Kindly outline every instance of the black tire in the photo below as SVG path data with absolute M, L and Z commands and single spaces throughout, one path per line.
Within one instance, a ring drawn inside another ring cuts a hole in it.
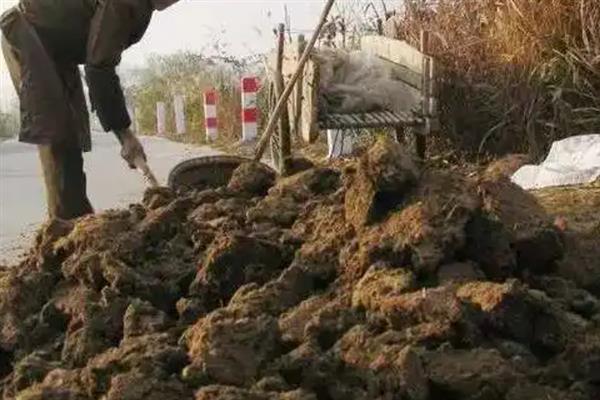
M 215 188 L 227 185 L 234 171 L 243 163 L 253 161 L 245 157 L 226 155 L 213 156 L 199 157 L 184 161 L 173 168 L 170 173 L 168 179 L 168 186 L 176 191 L 183 190 L 202 190 L 211 188 Z M 271 172 L 276 173 L 271 167 L 261 163 L 260 165 Z

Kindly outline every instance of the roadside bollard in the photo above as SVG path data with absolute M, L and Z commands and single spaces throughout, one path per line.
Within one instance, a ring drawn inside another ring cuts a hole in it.
M 163 136 L 163 138 L 166 134 L 166 106 L 164 102 L 158 102 L 156 105 L 157 132 L 158 137 L 159 136 Z
M 256 139 L 258 132 L 258 127 L 257 123 L 258 119 L 257 96 L 258 86 L 258 77 L 243 77 L 241 82 L 242 94 L 242 141 L 246 142 L 251 141 Z
M 178 135 L 182 135 L 186 133 L 185 109 L 184 98 L 182 95 L 175 95 L 173 101 L 175 117 L 176 131 Z
M 216 140 L 218 135 L 217 105 L 217 96 L 216 91 L 213 90 L 205 92 L 204 97 L 205 128 L 206 132 L 206 138 L 207 142 L 211 142 Z
M 135 104 L 131 102 L 127 102 L 126 104 L 127 110 L 131 120 L 131 128 L 133 132 L 138 134 L 140 133 L 139 126 L 139 122 L 137 116 L 137 112 Z

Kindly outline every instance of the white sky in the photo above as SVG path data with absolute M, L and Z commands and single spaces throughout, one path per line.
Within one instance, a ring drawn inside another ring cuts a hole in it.
M 272 28 L 277 24 L 284 21 L 284 4 L 288 9 L 292 32 L 309 33 L 316 24 L 325 0 L 182 0 L 165 11 L 155 13 L 148 31 L 141 42 L 124 53 L 122 66 L 140 65 L 151 53 L 166 54 L 181 50 L 210 51 L 211 46 L 218 40 L 227 47 L 229 53 L 239 56 L 255 54 L 266 51 L 273 46 Z M 9 79 L 3 57 L 0 57 L 0 107 L 7 107 L 14 95 L 13 89 Z M 16 4 L 18 0 L 0 0 L 0 12 Z M 337 0 L 341 3 L 353 1 L 367 4 L 371 0 Z

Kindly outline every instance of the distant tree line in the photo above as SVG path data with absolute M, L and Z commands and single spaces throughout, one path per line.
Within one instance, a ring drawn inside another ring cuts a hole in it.
M 166 120 L 168 135 L 174 139 L 195 142 L 203 142 L 205 137 L 203 101 L 203 94 L 208 90 L 217 90 L 218 97 L 219 137 L 238 141 L 241 130 L 240 78 L 245 74 L 262 74 L 262 56 L 255 59 L 243 59 L 222 55 L 208 57 L 199 53 L 185 52 L 160 56 L 156 55 L 149 58 L 144 66 L 131 73 L 127 80 L 126 94 L 130 102 L 135 108 L 138 130 L 144 134 L 154 134 L 156 130 L 156 105 L 159 101 L 165 103 L 168 111 Z M 183 96 L 185 101 L 187 134 L 183 139 L 173 135 L 175 128 L 173 109 L 173 98 L 176 94 Z

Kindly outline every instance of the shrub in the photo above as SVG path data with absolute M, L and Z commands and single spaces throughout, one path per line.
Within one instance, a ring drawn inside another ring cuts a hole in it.
M 552 141 L 571 135 L 598 132 L 600 125 L 600 4 L 596 0 L 405 0 L 394 17 L 387 22 L 386 33 L 417 45 L 421 29 L 430 30 L 432 39 L 432 53 L 440 61 L 443 78 L 439 88 L 442 126 L 442 135 L 464 149 L 481 152 L 504 153 L 511 151 L 527 151 L 534 156 L 541 156 Z

